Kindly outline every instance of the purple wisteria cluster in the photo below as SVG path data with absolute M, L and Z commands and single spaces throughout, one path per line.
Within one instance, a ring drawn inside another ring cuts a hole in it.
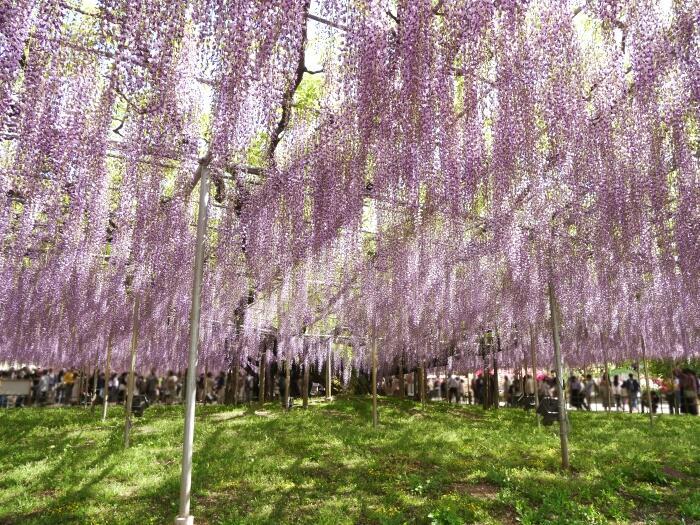
M 561 320 L 564 359 L 573 366 L 640 357 L 643 344 L 647 356 L 686 357 L 700 352 L 700 2 L 619 1 L 383 0 L 187 0 L 102 0 L 88 8 L 73 0 L 0 0 L 0 360 L 60 365 L 104 363 L 107 344 L 113 345 L 113 367 L 126 364 L 132 332 L 138 326 L 138 366 L 181 367 L 185 361 L 190 315 L 198 186 L 203 167 L 212 176 L 202 309 L 201 366 L 213 369 L 260 357 L 320 362 L 334 350 L 336 368 L 368 367 L 368 351 L 376 343 L 381 366 L 447 363 L 481 367 L 475 340 L 486 329 L 497 330 L 503 344 L 502 363 L 515 367 L 529 361 L 531 336 L 541 363 L 551 362 L 548 286 L 554 289 Z M 323 63 L 322 71 L 310 71 L 310 55 Z M 138 324 L 132 313 L 138 299 Z

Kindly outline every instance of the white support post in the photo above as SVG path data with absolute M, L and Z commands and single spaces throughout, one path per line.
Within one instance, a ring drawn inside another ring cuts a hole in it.
M 196 384 L 201 306 L 201 294 L 203 275 L 204 253 L 204 243 L 207 227 L 209 192 L 209 163 L 212 155 L 208 155 L 204 160 L 200 161 L 200 174 L 199 205 L 198 209 L 194 271 L 192 293 L 192 304 L 190 320 L 190 334 L 188 356 L 188 365 L 186 381 L 184 435 L 179 508 L 178 516 L 174 519 L 175 525 L 193 525 L 194 519 L 190 512 L 192 464 L 195 418 Z
M 134 389 L 135 378 L 134 377 L 135 371 L 137 344 L 138 346 L 139 318 L 139 305 L 140 299 L 138 293 L 134 296 L 133 313 L 133 322 L 131 344 L 131 356 L 127 387 L 127 396 L 125 410 L 126 415 L 125 420 L 124 447 L 128 448 L 130 444 L 130 432 L 132 425 L 132 408 Z
M 559 322 L 553 283 L 551 281 L 548 286 L 553 339 L 555 359 L 557 388 L 559 404 L 559 423 L 562 464 L 562 469 L 569 470 L 568 432 L 568 421 L 565 395 L 562 384 L 563 374 L 560 345 Z
M 645 379 L 647 393 L 647 397 L 650 427 L 653 427 L 653 417 L 652 402 L 650 382 L 646 356 L 646 348 L 644 336 L 642 334 L 641 339 L 641 344 L 643 364 L 644 365 Z
M 377 392 L 377 349 L 376 336 L 372 342 L 371 359 L 371 379 L 372 383 L 371 387 L 372 397 L 372 419 L 373 427 L 378 427 Z
M 91 413 L 94 413 L 95 404 L 97 399 L 97 387 L 99 371 L 99 352 L 96 351 L 95 364 L 93 375 L 93 390 L 91 398 Z
M 332 344 L 329 340 L 328 347 L 327 359 L 326 368 L 326 398 L 325 396 L 326 401 L 332 401 L 332 355 L 331 350 Z
M 536 369 L 536 359 L 535 340 L 535 336 L 534 329 L 532 323 L 530 323 L 530 351 L 531 355 L 532 377 L 534 391 L 535 403 L 535 410 L 534 410 L 536 421 L 537 419 L 538 429 L 540 426 L 540 421 L 539 417 L 537 413 L 537 409 L 539 406 L 539 392 Z
M 106 355 L 105 372 L 104 389 L 103 396 L 103 404 L 102 421 L 105 421 L 107 416 L 109 396 L 109 385 L 111 370 L 112 338 L 112 333 L 110 328 L 110 332 L 108 336 L 107 345 Z

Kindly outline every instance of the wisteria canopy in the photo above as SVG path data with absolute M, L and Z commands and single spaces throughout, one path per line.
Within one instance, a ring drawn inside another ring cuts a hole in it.
M 553 286 L 561 314 L 563 355 L 569 366 L 638 357 L 643 337 L 647 356 L 684 357 L 700 354 L 700 1 L 696 0 L 313 0 L 0 0 L 0 360 L 60 366 L 103 362 L 108 340 L 114 344 L 113 367 L 128 360 L 134 298 L 139 297 L 138 366 L 184 368 L 190 315 L 198 189 L 203 168 L 212 176 L 202 299 L 201 366 L 213 369 L 258 356 L 267 333 L 276 334 L 278 359 L 320 360 L 333 348 L 344 371 L 367 367 L 367 349 L 376 342 L 381 366 L 393 366 L 401 356 L 407 368 L 441 357 L 470 366 L 480 363 L 475 340 L 486 329 L 497 329 L 504 346 L 503 363 L 516 366 L 527 357 L 532 333 L 540 363 L 551 363 L 547 286 Z

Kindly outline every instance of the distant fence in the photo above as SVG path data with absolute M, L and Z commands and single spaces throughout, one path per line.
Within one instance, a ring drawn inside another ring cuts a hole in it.
M 29 396 L 32 386 L 32 380 L 12 379 L 0 379 L 0 396 Z

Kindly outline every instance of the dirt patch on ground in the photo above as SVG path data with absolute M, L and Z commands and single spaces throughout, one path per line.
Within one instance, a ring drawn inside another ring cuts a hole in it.
M 668 466 L 663 466 L 662 472 L 667 476 L 673 479 L 680 480 L 687 480 L 692 478 L 686 474 L 679 471 L 673 468 Z
M 222 422 L 243 417 L 246 415 L 245 411 L 239 411 L 220 412 L 211 415 L 207 417 L 207 421 L 218 422 Z
M 518 525 L 519 521 L 515 512 L 511 507 L 507 509 L 503 510 L 496 513 L 496 516 L 499 520 L 502 525 Z
M 448 409 L 446 412 L 447 414 L 461 418 L 473 421 L 482 421 L 485 419 L 483 415 L 458 409 Z
M 249 486 L 245 483 L 230 486 L 218 491 L 213 491 L 203 494 L 194 496 L 194 498 L 204 509 L 211 508 L 215 509 L 220 507 L 233 506 L 239 509 L 242 513 L 246 514 L 252 511 L 251 503 L 252 497 L 252 493 Z
M 499 487 L 486 483 L 477 483 L 455 482 L 449 485 L 449 491 L 459 494 L 469 495 L 475 498 L 485 500 L 492 500 L 496 498 L 500 491 Z
M 330 409 L 325 409 L 324 412 L 325 415 L 329 415 L 335 417 L 333 418 L 338 418 L 346 420 L 354 419 L 352 415 L 338 410 Z

